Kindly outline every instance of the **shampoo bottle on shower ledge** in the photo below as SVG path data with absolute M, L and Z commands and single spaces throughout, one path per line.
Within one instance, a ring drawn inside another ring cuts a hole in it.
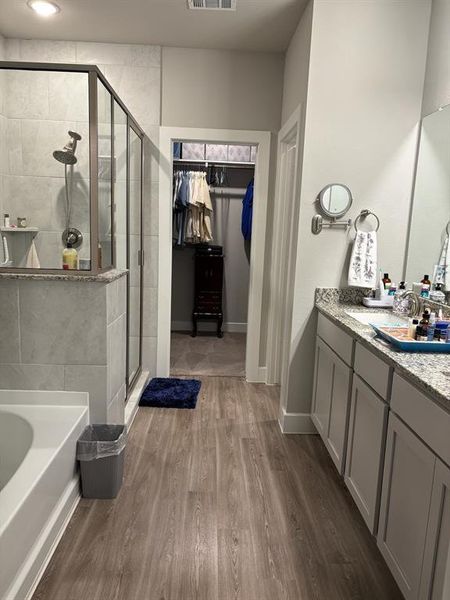
M 78 254 L 75 248 L 74 249 L 72 245 L 69 241 L 66 248 L 63 251 L 62 257 L 63 269 L 66 270 L 78 270 Z

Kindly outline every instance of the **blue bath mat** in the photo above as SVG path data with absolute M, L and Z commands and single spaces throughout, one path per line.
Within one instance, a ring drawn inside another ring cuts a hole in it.
M 201 383 L 199 380 L 189 379 L 167 378 L 153 378 L 149 383 L 143 392 L 140 399 L 139 405 L 145 407 L 177 408 L 182 409 L 194 409 L 197 401 L 197 397 L 201 387 Z

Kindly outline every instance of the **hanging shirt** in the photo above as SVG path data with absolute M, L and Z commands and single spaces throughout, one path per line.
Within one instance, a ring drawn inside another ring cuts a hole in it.
M 242 202 L 243 207 L 242 212 L 241 231 L 243 236 L 245 240 L 251 240 L 252 220 L 253 202 L 254 182 L 253 178 L 249 183 L 247 187 L 246 193 Z

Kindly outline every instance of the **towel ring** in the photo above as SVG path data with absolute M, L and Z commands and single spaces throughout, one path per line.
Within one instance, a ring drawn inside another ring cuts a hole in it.
M 360 213 L 357 217 L 354 222 L 354 226 L 356 231 L 359 231 L 357 226 L 358 222 L 361 218 L 365 218 L 369 216 L 370 215 L 374 216 L 377 222 L 377 225 L 375 231 L 377 232 L 379 229 L 380 225 L 380 221 L 377 215 L 369 210 L 365 209 L 360 212 Z

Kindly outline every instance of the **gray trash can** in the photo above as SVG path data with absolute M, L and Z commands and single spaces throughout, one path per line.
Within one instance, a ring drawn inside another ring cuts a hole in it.
M 116 497 L 121 487 L 123 476 L 123 470 L 126 440 L 126 429 L 124 425 L 105 425 L 101 424 L 87 426 L 78 440 L 77 445 L 77 458 L 80 462 L 81 471 L 82 493 L 83 497 L 95 499 L 111 499 Z

